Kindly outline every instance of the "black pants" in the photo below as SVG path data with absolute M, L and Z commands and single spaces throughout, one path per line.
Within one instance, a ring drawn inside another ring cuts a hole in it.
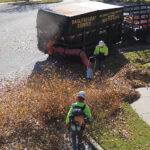
M 82 130 L 78 132 L 77 131 L 73 131 L 72 134 L 72 142 L 73 150 L 80 150 L 80 148 L 82 144 L 82 139 L 83 131 Z
M 101 70 L 102 72 L 103 68 L 105 59 L 105 56 L 103 55 L 101 56 L 97 56 L 96 59 L 96 66 L 95 71 Z

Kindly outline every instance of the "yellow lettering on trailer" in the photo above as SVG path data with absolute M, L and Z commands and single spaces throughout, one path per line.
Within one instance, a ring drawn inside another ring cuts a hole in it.
M 92 22 L 92 21 L 96 20 L 96 16 L 91 16 L 89 17 L 83 17 L 85 18 L 76 19 L 72 20 L 72 25 L 75 25 L 76 23 L 77 27 L 78 28 L 82 28 L 86 27 L 91 26 Z
M 111 12 L 108 13 L 100 14 L 99 17 L 102 21 L 102 23 L 105 23 L 111 21 L 116 20 L 120 18 L 121 18 L 122 12 L 122 10 L 119 10 Z
M 87 22 L 83 23 L 77 24 L 77 28 L 82 28 L 91 26 L 91 22 Z

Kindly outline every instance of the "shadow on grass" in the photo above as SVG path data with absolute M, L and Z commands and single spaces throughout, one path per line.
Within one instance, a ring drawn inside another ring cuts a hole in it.
M 123 67 L 130 62 L 125 58 L 125 57 L 122 52 L 121 54 L 120 52 L 116 50 L 112 50 L 111 54 L 110 54 L 106 60 L 105 65 L 106 63 L 105 67 L 105 71 L 106 73 L 110 73 L 110 75 L 114 75 L 120 71 L 122 67 Z

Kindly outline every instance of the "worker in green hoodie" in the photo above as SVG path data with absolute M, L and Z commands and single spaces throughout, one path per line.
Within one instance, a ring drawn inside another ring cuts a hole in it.
M 66 119 L 66 123 L 69 127 L 70 131 L 71 129 L 72 135 L 72 140 L 73 150 L 78 150 L 76 149 L 80 150 L 80 149 L 82 145 L 82 137 L 83 131 L 85 128 L 86 123 L 90 123 L 91 121 L 92 116 L 91 113 L 90 108 L 84 103 L 85 97 L 85 93 L 84 91 L 80 91 L 78 94 L 77 102 L 73 104 L 72 105 L 69 111 Z M 76 136 L 78 139 L 78 144 L 75 142 L 77 142 L 76 140 Z

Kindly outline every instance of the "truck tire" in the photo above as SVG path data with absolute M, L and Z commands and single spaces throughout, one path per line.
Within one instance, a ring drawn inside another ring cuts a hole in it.
M 146 33 L 145 32 L 144 41 L 149 44 L 150 44 L 150 32 Z

